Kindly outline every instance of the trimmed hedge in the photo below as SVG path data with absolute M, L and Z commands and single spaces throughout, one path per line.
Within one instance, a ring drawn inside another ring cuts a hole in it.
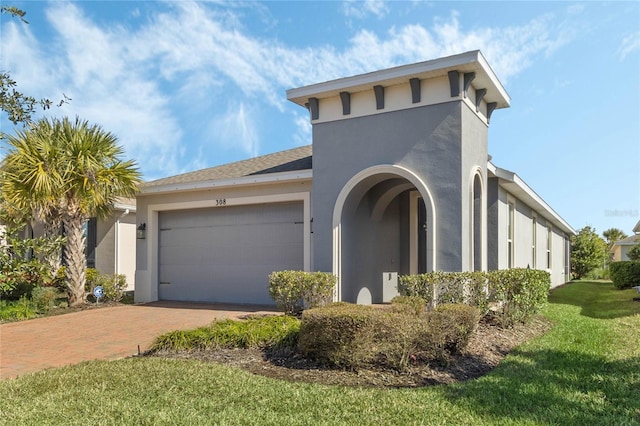
M 316 272 L 315 273 L 300 271 L 277 271 L 269 275 L 269 290 L 271 298 L 275 301 L 278 307 L 288 314 L 294 314 L 301 311 L 304 308 L 310 308 L 324 306 L 332 302 L 334 290 L 336 283 L 336 278 L 332 273 Z
M 497 270 L 488 272 L 489 286 L 489 301 L 497 304 L 497 308 L 494 314 L 499 323 L 503 326 L 509 327 L 519 322 L 523 323 L 529 320 L 531 316 L 538 312 L 547 301 L 550 288 L 550 274 L 545 271 L 529 269 L 509 269 L 507 270 Z
M 299 335 L 298 348 L 303 355 L 335 367 L 355 369 L 365 366 L 389 367 L 401 371 L 406 370 L 412 360 L 424 359 L 431 360 L 444 360 L 451 354 L 461 351 L 467 346 L 470 336 L 476 328 L 481 314 L 476 308 L 464 305 L 443 305 L 440 310 L 429 312 L 422 310 L 418 315 L 413 304 L 396 304 L 390 309 L 377 308 L 370 306 L 337 303 L 328 306 L 304 311 Z M 408 309 L 395 309 L 399 306 Z
M 546 301 L 550 287 L 550 275 L 545 271 L 526 269 L 511 269 L 486 272 L 433 272 L 425 274 L 399 276 L 399 293 L 406 296 L 417 296 L 426 300 L 432 308 L 448 303 L 466 304 L 477 307 L 483 316 L 491 313 L 502 326 L 510 326 L 518 322 L 525 322 L 530 316 L 538 311 Z
M 164 334 L 156 338 L 152 346 L 151 352 L 164 350 L 181 351 L 203 350 L 221 348 L 249 348 L 272 349 L 295 348 L 300 322 L 297 318 L 281 315 L 276 316 L 252 317 L 245 320 L 215 320 L 211 325 L 190 330 L 178 330 Z
M 404 275 L 399 277 L 399 293 L 408 296 L 417 296 L 422 298 L 433 308 L 439 305 L 448 303 L 467 304 L 479 308 L 483 315 L 487 313 L 489 305 L 487 301 L 488 285 L 488 278 L 485 272 L 462 272 L 456 273 L 436 271 L 430 273 L 415 275 Z
M 640 262 L 636 261 L 621 261 L 617 262 L 614 262 L 609 265 L 611 279 L 616 288 L 621 289 L 629 288 L 640 285 Z

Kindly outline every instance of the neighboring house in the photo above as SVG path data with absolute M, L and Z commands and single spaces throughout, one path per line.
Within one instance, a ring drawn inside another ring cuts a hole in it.
M 628 237 L 615 242 L 611 248 L 612 258 L 613 261 L 624 261 L 629 260 L 628 253 L 631 248 L 636 245 L 640 243 L 640 219 L 633 229 L 634 235 Z
M 383 277 L 432 271 L 469 271 L 516 267 L 549 270 L 554 287 L 569 280 L 569 237 L 576 232 L 515 174 L 497 167 L 488 160 L 488 125 L 495 109 L 509 107 L 509 97 L 479 50 L 445 58 L 403 66 L 289 90 L 288 99 L 309 110 L 313 129 L 313 145 L 144 183 L 136 201 L 138 226 L 147 230 L 144 239 L 137 239 L 136 302 L 171 300 L 263 304 L 272 304 L 268 291 L 268 273 L 288 269 L 332 272 L 338 277 L 336 300 L 375 304 L 389 299 L 383 292 Z
M 135 199 L 122 199 L 115 204 L 111 214 L 107 218 L 99 220 L 92 218 L 87 222 L 86 231 L 86 241 L 87 267 L 92 267 L 104 274 L 121 274 L 126 276 L 127 282 L 127 290 L 132 291 L 135 287 L 136 232 L 136 206 Z
M 135 289 L 136 227 L 136 212 L 135 199 L 120 199 L 115 203 L 112 214 L 106 218 L 96 221 L 95 217 L 88 221 L 85 226 L 87 267 L 94 268 L 104 274 L 125 274 L 127 281 L 127 292 Z M 43 229 L 40 224 L 33 227 L 29 225 L 23 229 L 22 234 L 23 238 L 33 238 L 43 235 Z

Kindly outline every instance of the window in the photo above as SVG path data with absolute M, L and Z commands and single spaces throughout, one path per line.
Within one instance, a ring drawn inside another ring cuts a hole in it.
M 95 251 L 97 243 L 97 221 L 95 217 L 90 219 L 83 225 L 83 230 L 85 238 L 85 251 L 87 263 L 87 268 L 95 268 L 96 264 Z
M 537 241 L 537 217 L 534 215 L 532 218 L 532 268 L 536 270 L 537 264 L 537 255 L 536 251 Z
M 508 202 L 508 220 L 507 239 L 508 261 L 508 268 L 514 268 L 514 240 L 515 228 L 514 230 L 515 222 L 515 204 L 512 202 Z
M 551 259 L 552 251 L 552 232 L 551 227 L 548 227 L 547 230 L 546 252 L 547 256 L 547 269 L 551 270 L 552 264 L 552 257 Z

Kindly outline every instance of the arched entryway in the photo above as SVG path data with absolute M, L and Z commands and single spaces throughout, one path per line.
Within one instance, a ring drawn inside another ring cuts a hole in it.
M 487 270 L 486 247 L 486 201 L 485 187 L 483 183 L 482 171 L 478 166 L 472 173 L 470 187 L 470 239 L 470 257 L 469 270 L 476 271 Z
M 338 277 L 337 299 L 344 301 L 366 303 L 382 303 L 382 272 L 397 272 L 401 274 L 428 272 L 436 269 L 436 211 L 433 198 L 426 184 L 415 173 L 401 166 L 381 165 L 365 169 L 350 179 L 339 194 L 334 210 L 333 219 L 334 245 L 333 250 L 334 272 Z

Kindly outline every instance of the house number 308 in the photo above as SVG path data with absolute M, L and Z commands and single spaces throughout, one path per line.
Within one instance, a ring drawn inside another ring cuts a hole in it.
M 217 199 L 215 200 L 216 206 L 223 206 L 227 204 L 227 200 L 223 198 L 224 199 Z

